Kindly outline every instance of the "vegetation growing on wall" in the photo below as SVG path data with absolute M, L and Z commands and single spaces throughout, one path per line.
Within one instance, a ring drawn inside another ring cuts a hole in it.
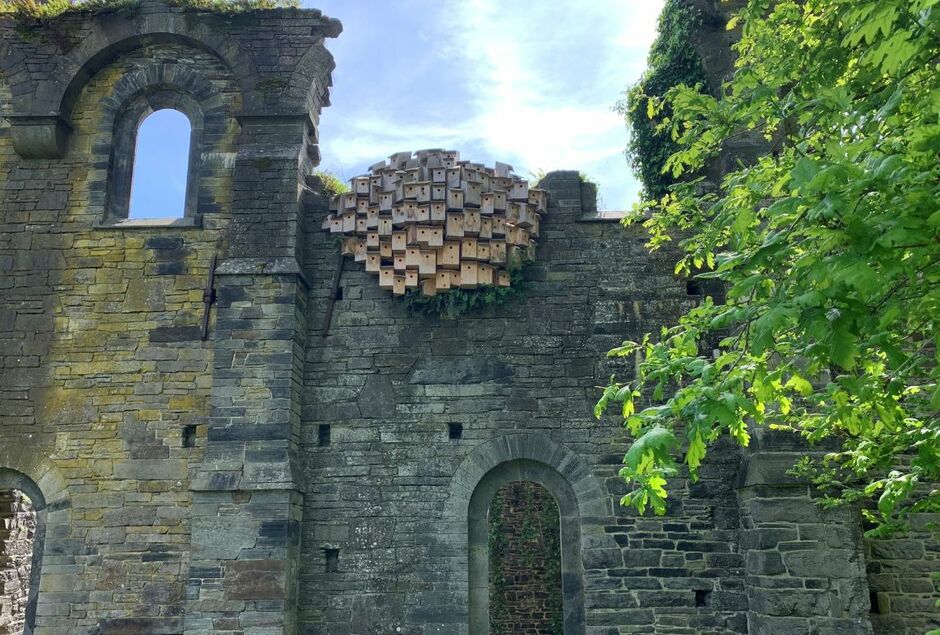
M 668 104 L 653 116 L 651 108 L 672 88 L 679 85 L 695 86 L 706 82 L 706 75 L 700 57 L 690 42 L 695 30 L 700 27 L 702 19 L 698 10 L 682 0 L 667 0 L 658 22 L 658 35 L 651 47 L 648 59 L 648 68 L 638 82 L 629 88 L 615 107 L 626 118 L 631 134 L 626 153 L 634 172 L 641 181 L 646 198 L 659 198 L 665 194 L 674 178 L 663 172 L 667 159 L 679 148 L 666 127 L 672 114 Z
M 140 4 L 140 0 L 50 0 L 43 2 L 36 0 L 0 0 L 0 13 L 11 14 L 18 19 L 23 20 L 40 21 L 52 19 L 68 12 L 79 12 L 102 13 L 135 10 Z M 299 0 L 168 0 L 169 5 L 186 9 L 224 13 L 237 13 L 256 10 L 299 6 Z
M 490 285 L 466 289 L 456 288 L 439 292 L 433 296 L 425 296 L 418 289 L 410 290 L 401 297 L 406 307 L 415 313 L 452 319 L 456 319 L 468 313 L 504 304 L 524 293 L 526 286 L 523 270 L 532 262 L 528 261 L 515 268 L 510 268 L 510 286 L 502 287 Z
M 865 514 L 882 532 L 902 525 L 911 512 L 940 510 L 940 422 L 940 205 L 940 72 L 940 4 L 935 0 L 750 0 L 739 16 L 743 29 L 735 74 L 718 99 L 683 86 L 672 88 L 652 110 L 653 117 L 671 110 L 670 128 L 679 148 L 664 164 L 674 177 L 696 172 L 721 151 L 726 140 L 744 134 L 762 133 L 771 152 L 724 177 L 718 192 L 703 194 L 695 180 L 679 184 L 662 201 L 648 201 L 649 220 L 640 209 L 629 220 L 646 225 L 654 249 L 679 234 L 682 254 L 677 273 L 703 268 L 727 289 L 726 305 L 706 301 L 671 327 L 611 351 L 610 356 L 639 356 L 635 381 L 612 381 L 597 406 L 598 415 L 615 402 L 634 439 L 622 474 L 635 488 L 622 502 L 665 514 L 667 478 L 676 473 L 675 453 L 680 446 L 693 479 L 711 443 L 725 434 L 745 446 L 755 424 L 799 432 L 812 442 L 835 436 L 841 447 L 818 464 L 804 463 L 830 504 L 876 499 L 877 509 Z M 708 342 L 721 339 L 716 353 Z
M 558 507 L 551 495 L 545 488 L 535 482 L 517 481 L 501 487 L 494 496 L 488 514 L 489 588 L 490 606 L 490 632 L 496 635 L 511 635 L 518 632 L 539 632 L 562 635 L 564 628 L 563 604 L 561 587 L 560 526 Z

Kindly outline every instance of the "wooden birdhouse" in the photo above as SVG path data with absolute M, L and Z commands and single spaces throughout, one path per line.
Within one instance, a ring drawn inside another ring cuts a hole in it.
M 393 231 L 391 238 L 391 248 L 394 253 L 403 252 L 407 249 L 406 231 Z
M 430 206 L 430 221 L 433 223 L 444 223 L 446 220 L 446 204 L 443 202 L 432 202 Z
M 481 220 L 481 226 L 479 236 L 480 240 L 487 240 L 492 238 L 493 224 L 493 218 L 482 217 Z
M 440 257 L 438 260 L 440 266 L 445 267 L 458 267 L 460 263 L 460 242 L 456 241 L 445 241 L 440 253 Z
M 446 201 L 448 210 L 458 211 L 462 211 L 464 207 L 464 191 L 457 189 L 448 189 L 447 194 L 447 201 Z
M 378 273 L 381 267 L 381 258 L 380 254 L 376 253 L 368 253 L 366 260 L 366 271 L 372 273 Z
M 416 247 L 408 247 L 405 252 L 405 263 L 407 268 L 418 268 L 421 262 L 421 250 Z
M 446 234 L 447 238 L 459 238 L 464 236 L 464 217 L 463 213 L 452 212 L 448 212 L 446 216 Z
M 479 210 L 473 209 L 466 209 L 464 213 L 464 231 L 466 234 L 477 235 L 480 233 L 481 225 L 481 215 Z
M 354 233 L 356 229 L 356 217 L 355 210 L 351 212 L 347 212 L 343 214 L 343 218 L 342 231 L 348 234 Z
M 477 246 L 478 242 L 476 238 L 466 237 L 460 241 L 461 259 L 477 259 Z
M 472 288 L 478 285 L 478 263 L 474 261 L 462 260 L 460 267 L 460 281 L 459 286 L 462 288 Z
M 451 272 L 447 270 L 438 270 L 436 274 L 436 290 L 447 290 L 451 288 Z
M 395 270 L 391 267 L 381 267 L 379 273 L 379 284 L 380 288 L 388 289 L 392 289 L 394 285 Z
M 432 249 L 420 250 L 420 261 L 418 269 L 421 276 L 435 276 L 437 271 L 436 262 L 436 251 Z
M 478 265 L 478 285 L 494 285 L 494 270 L 492 266 L 488 264 L 480 262 Z

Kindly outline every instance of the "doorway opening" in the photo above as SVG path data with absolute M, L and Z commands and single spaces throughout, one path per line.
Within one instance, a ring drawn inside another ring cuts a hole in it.
M 495 492 L 488 513 L 489 589 L 489 616 L 490 632 L 496 635 L 524 633 L 552 635 L 562 635 L 564 631 L 564 618 L 562 588 L 561 535 L 558 505 L 549 491 L 539 483 L 528 481 L 514 481 L 505 484 Z

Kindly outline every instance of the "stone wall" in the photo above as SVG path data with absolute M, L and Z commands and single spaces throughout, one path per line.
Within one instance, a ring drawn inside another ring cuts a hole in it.
M 351 260 L 338 260 L 337 246 L 320 227 L 328 205 L 312 169 L 318 161 L 316 123 L 327 102 L 332 62 L 322 43 L 341 27 L 316 11 L 285 10 L 229 16 L 189 11 L 146 0 L 132 13 L 71 13 L 26 31 L 8 16 L 0 19 L 0 320 L 0 489 L 25 491 L 35 505 L 41 566 L 31 571 L 30 592 L 38 592 L 33 628 L 44 635 L 349 633 L 459 634 L 485 632 L 489 613 L 485 511 L 499 486 L 519 480 L 542 484 L 559 505 L 565 633 L 769 633 L 782 624 L 796 632 L 869 633 L 868 582 L 877 595 L 879 629 L 918 628 L 931 621 L 927 580 L 937 543 L 925 524 L 901 540 L 863 547 L 855 516 L 820 516 L 808 489 L 779 476 L 801 447 L 757 444 L 747 452 L 722 444 L 710 457 L 697 483 L 675 478 L 666 517 L 639 517 L 618 504 L 626 488 L 617 474 L 628 440 L 614 415 L 595 422 L 591 408 L 611 372 L 630 376 L 631 361 L 605 359 L 607 349 L 671 322 L 701 298 L 672 272 L 670 253 L 648 254 L 643 232 L 596 220 L 592 189 L 572 171 L 548 174 L 549 209 L 525 294 L 508 304 L 453 321 L 412 315 Z M 199 157 L 190 172 L 198 192 L 181 223 L 125 222 L 114 180 L 133 151 L 125 118 L 156 106 L 180 108 L 195 118 Z M 340 267 L 342 297 L 334 302 L 333 277 Z
M 33 554 L 33 545 L 36 533 L 36 513 L 30 501 L 22 492 L 15 490 L 0 491 L 0 635 L 18 635 L 23 632 L 25 622 Z
M 530 482 L 511 482 L 498 490 L 491 503 L 488 516 L 488 545 L 490 568 L 489 580 L 491 631 L 495 635 L 563 635 L 563 613 L 561 587 L 560 530 L 558 507 L 551 495 L 542 485 Z
M 214 633 L 289 626 L 292 619 L 284 594 L 290 586 L 295 531 L 287 532 L 296 495 L 281 475 L 290 471 L 286 452 L 296 434 L 289 425 L 291 376 L 275 378 L 283 354 L 293 355 L 294 333 L 287 324 L 298 308 L 298 267 L 269 268 L 245 265 L 244 256 L 293 259 L 298 230 L 299 184 L 317 162 L 316 121 L 329 89 L 332 61 L 322 42 L 340 32 L 339 24 L 314 11 L 284 10 L 233 15 L 190 12 L 148 0 L 129 12 L 71 13 L 25 28 L 10 16 L 0 18 L 0 261 L 5 274 L 0 281 L 0 464 L 36 484 L 49 503 L 35 628 L 42 633 Z M 133 162 L 135 122 L 142 113 L 164 106 L 183 110 L 192 121 L 197 152 L 188 175 L 197 192 L 182 222 L 127 222 L 120 179 Z M 204 294 L 214 262 L 218 302 L 212 306 L 208 331 L 203 332 Z
M 940 590 L 936 576 L 940 569 L 940 542 L 937 535 L 940 530 L 940 516 L 933 514 L 918 514 L 911 519 L 910 530 L 887 539 L 866 539 L 865 548 L 871 603 L 871 621 L 876 635 L 887 635 L 895 633 L 921 633 L 940 628 L 940 609 L 936 606 L 940 598 Z
M 301 633 L 366 633 L 374 624 L 423 632 L 466 633 L 468 619 L 466 507 L 458 518 L 449 513 L 453 487 L 474 489 L 478 482 L 458 483 L 462 464 L 479 464 L 475 456 L 490 444 L 523 437 L 544 448 L 545 456 L 528 456 L 562 472 L 572 468 L 557 464 L 563 448 L 583 461 L 582 488 L 597 492 L 597 501 L 580 501 L 580 545 L 571 545 L 583 583 L 581 632 L 624 632 L 744 632 L 747 605 L 742 582 L 743 558 L 737 552 L 737 504 L 733 485 L 738 463 L 734 449 L 717 452 L 697 486 L 677 478 L 668 517 L 638 518 L 617 504 L 625 489 L 617 473 L 627 441 L 614 416 L 597 423 L 590 414 L 598 389 L 613 371 L 630 374 L 631 363 L 605 359 L 606 350 L 673 319 L 698 300 L 671 273 L 668 253 L 649 255 L 641 232 L 624 230 L 616 223 L 593 222 L 592 195 L 582 209 L 582 184 L 575 171 L 550 174 L 541 184 L 549 193 L 549 209 L 525 295 L 507 305 L 454 321 L 411 315 L 355 263 L 343 262 L 342 293 L 327 329 L 324 320 L 337 248 L 319 228 L 326 207 L 309 209 L 308 269 L 323 272 L 311 289 L 309 345 L 305 376 L 302 437 L 306 488 L 301 586 Z M 323 558 L 327 548 L 339 550 L 340 570 L 328 572 Z M 331 426 L 329 446 L 319 444 L 319 426 Z M 462 438 L 450 439 L 449 424 L 462 425 Z

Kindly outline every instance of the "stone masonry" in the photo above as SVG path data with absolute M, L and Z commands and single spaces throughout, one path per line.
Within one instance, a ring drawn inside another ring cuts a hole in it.
M 35 538 L 36 514 L 29 499 L 17 490 L 0 491 L 0 635 L 16 635 L 24 630 L 29 591 L 29 583 L 32 564 L 32 545 Z
M 747 450 L 723 444 L 711 455 L 697 483 L 676 477 L 665 517 L 639 517 L 618 504 L 626 488 L 617 474 L 628 440 L 615 417 L 594 421 L 590 410 L 609 374 L 630 375 L 630 361 L 605 359 L 607 349 L 671 322 L 701 299 L 695 287 L 673 277 L 670 253 L 648 254 L 643 233 L 597 215 L 594 189 L 573 171 L 551 172 L 541 183 L 549 198 L 535 264 L 526 271 L 526 291 L 508 304 L 453 320 L 412 315 L 321 231 L 330 196 L 313 170 L 319 160 L 317 122 L 327 103 L 333 62 L 323 43 L 342 27 L 316 10 L 283 9 L 227 15 L 169 6 L 161 0 L 120 12 L 72 13 L 38 24 L 0 17 L 0 336 L 0 492 L 22 491 L 36 508 L 25 632 L 46 635 L 485 634 L 489 623 L 487 511 L 495 492 L 508 483 L 527 480 L 543 486 L 558 503 L 564 633 L 602 635 L 633 633 L 917 633 L 940 624 L 935 608 L 936 518 L 919 518 L 907 537 L 865 541 L 856 512 L 821 512 L 809 487 L 785 474 L 793 459 L 807 450 L 796 440 L 761 434 Z M 128 221 L 127 203 L 137 121 L 157 108 L 176 108 L 188 116 L 194 129 L 185 215 L 171 222 Z M 712 47 L 715 76 L 727 71 L 726 35 L 719 18 L 707 24 L 696 46 Z

